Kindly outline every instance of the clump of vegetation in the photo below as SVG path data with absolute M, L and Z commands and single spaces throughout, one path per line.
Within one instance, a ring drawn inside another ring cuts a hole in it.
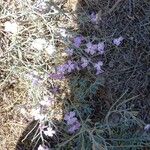
M 15 1 L 2 1 L 0 5 L 0 35 L 1 39 L 0 44 L 0 72 L 1 100 L 0 105 L 1 109 L 0 113 L 2 126 L 0 131 L 1 145 L 2 149 L 42 150 L 57 149 L 68 150 L 73 149 L 78 150 L 82 149 L 89 150 L 142 150 L 150 148 L 150 140 L 149 136 L 150 126 L 149 96 L 150 82 L 150 50 L 149 39 L 150 27 L 149 23 L 150 13 L 150 2 L 147 0 L 142 1 L 140 0 L 115 0 L 108 1 L 88 0 L 83 1 L 35 0 Z

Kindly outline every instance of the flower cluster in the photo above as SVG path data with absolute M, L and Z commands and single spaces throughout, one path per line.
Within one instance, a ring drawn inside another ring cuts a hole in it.
M 75 113 L 76 112 L 72 111 L 68 113 L 67 113 L 64 118 L 64 119 L 67 123 L 67 124 L 69 127 L 68 132 L 70 133 L 74 133 L 79 129 L 81 125 L 77 118 L 75 117 Z
M 86 48 L 84 50 L 85 52 L 91 55 L 96 54 L 94 53 L 98 53 L 102 55 L 103 53 L 104 55 L 104 51 L 105 47 L 104 42 L 100 42 L 97 44 L 93 44 L 92 42 L 88 42 L 86 45 Z M 74 45 L 77 49 L 78 48 L 81 46 L 82 42 L 84 39 L 84 38 L 79 36 L 75 38 L 74 39 Z M 67 49 L 66 51 L 68 55 L 72 56 L 73 54 L 73 49 Z
M 78 70 L 78 71 L 85 68 L 91 63 L 96 70 L 96 75 L 98 75 L 104 72 L 102 69 L 103 63 L 101 60 L 96 63 L 93 63 L 90 59 L 90 57 L 88 58 L 82 56 L 80 62 L 75 62 L 70 60 L 66 63 L 57 67 L 57 73 L 58 77 L 60 74 L 61 76 L 65 74 L 70 73 L 76 70 Z M 91 41 L 87 42 L 87 40 L 82 36 L 77 36 L 76 38 L 75 36 L 73 43 L 76 48 L 78 48 L 83 45 L 83 41 L 86 41 L 86 45 L 85 43 L 86 48 L 84 48 L 84 51 L 88 54 L 93 56 L 94 54 L 102 55 L 105 53 L 105 43 L 103 42 L 97 42 L 97 44 L 93 44 Z M 117 46 L 119 46 L 124 39 L 121 35 L 120 37 L 113 40 L 113 44 Z M 66 53 L 70 56 L 72 56 L 74 54 L 74 50 L 72 48 L 68 48 L 67 50 L 66 48 Z M 98 55 L 95 55 L 96 56 Z
M 61 65 L 57 67 L 57 74 L 53 75 L 50 75 L 51 78 L 56 79 L 62 79 L 64 78 L 64 74 L 70 73 L 75 70 L 79 70 L 77 71 L 81 70 L 82 67 L 84 69 L 85 68 L 90 64 L 90 60 L 86 59 L 88 58 L 82 57 L 81 60 L 82 61 L 78 63 L 78 64 L 74 62 L 69 60 L 68 63 Z M 92 63 L 91 61 L 91 64 L 93 64 L 93 66 L 96 70 L 96 75 L 97 75 L 104 72 L 101 67 L 103 66 L 103 62 L 101 61 L 96 62 L 98 63 Z
M 91 61 L 90 62 L 90 58 L 86 59 L 88 58 L 82 56 L 80 61 L 76 62 L 74 61 L 68 60 L 68 62 L 57 67 L 57 75 L 63 75 L 69 73 L 70 73 L 76 70 L 80 71 L 82 69 L 86 68 L 90 63 L 93 64 L 94 67 L 95 68 L 96 68 L 97 73 L 95 74 L 99 74 L 103 72 L 101 68 L 99 68 L 103 65 L 98 62 L 97 66 L 95 63 L 94 65 Z M 86 41 L 87 43 L 85 44 L 86 48 L 83 50 L 87 53 L 91 55 L 94 55 L 96 53 L 102 55 L 104 54 L 105 45 L 104 42 L 100 42 L 97 44 L 93 44 L 92 42 L 87 42 L 87 41 L 83 36 L 77 36 L 76 38 L 75 36 L 73 43 L 75 47 L 76 48 L 80 48 L 78 47 L 82 46 Z M 74 52 L 75 51 L 71 48 L 67 48 L 69 49 L 66 49 L 66 53 L 70 56 L 73 56 Z
M 100 42 L 97 44 L 93 44 L 90 42 L 86 44 L 87 49 L 86 47 L 85 52 L 87 52 L 87 53 L 92 55 L 96 53 L 101 54 L 101 55 L 104 54 L 105 45 L 104 42 Z

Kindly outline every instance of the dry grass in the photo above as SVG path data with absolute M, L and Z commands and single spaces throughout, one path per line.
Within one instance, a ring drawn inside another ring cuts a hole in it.
M 0 13 L 0 39 L 1 37 L 0 46 L 0 109 L 0 125 L 1 123 L 0 136 L 1 141 L 0 144 L 0 149 L 14 150 L 17 142 L 19 138 L 24 130 L 32 120 L 30 113 L 35 106 L 41 98 L 42 94 L 47 94 L 49 88 L 54 85 L 53 81 L 47 80 L 47 75 L 44 79 L 44 82 L 40 83 L 39 87 L 32 87 L 31 83 L 32 82 L 26 79 L 26 75 L 31 72 L 36 71 L 41 75 L 48 74 L 46 73 L 54 72 L 54 64 L 61 63 L 61 59 L 65 59 L 61 56 L 60 60 L 55 59 L 51 57 L 44 51 L 36 51 L 30 48 L 32 41 L 37 38 L 45 38 L 50 41 L 54 44 L 57 42 L 62 45 L 62 49 L 61 46 L 56 53 L 59 55 L 59 51 L 63 51 L 64 44 L 60 41 L 54 41 L 53 36 L 58 33 L 58 29 L 64 27 L 64 24 L 60 24 L 58 28 L 57 23 L 58 17 L 47 15 L 51 18 L 46 17 L 47 14 L 44 14 L 34 11 L 33 6 L 36 2 L 30 1 L 13 0 L 13 1 L 2 1 L 0 3 L 1 8 Z M 19 27 L 19 32 L 15 35 L 4 31 L 4 23 L 8 21 L 16 22 Z M 62 101 L 54 105 L 56 105 L 50 117 L 54 119 L 61 120 L 63 115 L 62 108 Z M 22 109 L 25 109 L 26 114 L 22 113 Z M 63 14 L 64 19 L 66 18 Z
M 26 91 L 23 86 L 21 86 L 18 84 L 14 84 L 12 85 L 7 86 L 7 88 L 2 90 L 1 95 L 1 100 L 0 107 L 1 105 L 0 116 L 0 122 L 1 126 L 0 131 L 0 139 L 1 137 L 0 147 L 4 149 L 10 150 L 14 150 L 15 148 L 16 143 L 18 139 L 18 135 L 19 137 L 28 124 L 29 120 L 22 115 L 20 111 L 22 107 L 23 109 L 27 103 L 27 98 Z M 11 86 L 16 86 L 14 87 L 9 87 Z

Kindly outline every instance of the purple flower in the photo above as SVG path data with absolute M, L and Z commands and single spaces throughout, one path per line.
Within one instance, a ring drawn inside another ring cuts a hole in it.
M 58 86 L 54 86 L 50 91 L 54 94 L 55 94 L 59 93 L 59 89 L 60 90 Z
M 72 125 L 78 120 L 76 119 L 78 118 L 74 117 L 67 120 L 67 125 Z
M 65 74 L 65 73 L 67 69 L 67 68 L 66 64 L 62 65 L 61 65 L 57 67 L 57 72 L 61 74 Z
M 68 48 L 67 50 L 66 48 L 66 53 L 70 56 L 74 55 L 73 54 L 73 49 Z
M 81 125 L 77 120 L 68 130 L 69 134 L 70 132 L 71 134 L 76 132 L 76 129 L 77 131 L 80 127 Z
M 80 124 L 78 120 L 75 116 L 75 112 L 74 111 L 70 111 L 72 112 L 67 113 L 64 118 L 65 121 L 67 121 L 67 125 L 69 126 L 68 132 L 71 133 L 73 133 L 80 128 L 81 125 Z
M 97 23 L 97 14 L 93 12 L 92 12 L 90 16 L 91 22 L 93 23 Z
M 81 69 L 78 63 L 75 63 L 74 65 L 76 70 L 77 69 L 79 72 Z
M 113 44 L 117 46 L 119 46 L 124 39 L 121 35 L 120 37 L 113 40 Z
M 64 74 L 63 74 L 51 73 L 53 74 L 49 74 L 49 77 L 56 80 L 60 79 L 64 79 L 64 77 L 65 79 Z
M 82 36 L 78 36 L 74 38 L 74 46 L 78 48 L 79 48 L 82 42 L 83 38 Z
M 62 75 L 68 72 L 69 73 L 71 73 L 75 68 L 75 64 L 70 60 L 65 64 L 61 65 L 58 67 L 57 68 L 57 72 L 61 74 L 60 75 Z M 59 77 L 58 75 L 57 77 Z M 60 77 L 61 77 L 62 76 L 60 76 Z
M 100 54 L 104 54 L 104 49 L 105 47 L 104 42 L 100 42 L 99 44 L 98 42 L 98 51 Z
M 69 73 L 73 71 L 75 68 L 75 66 L 72 61 L 69 60 L 67 64 L 67 70 Z
M 96 68 L 96 72 L 97 70 L 96 75 L 97 75 L 104 72 L 103 71 L 101 68 L 102 65 L 103 67 L 103 62 L 101 61 L 97 62 L 99 63 L 94 64 L 94 68 Z
M 86 50 L 85 48 L 85 52 L 86 52 L 92 55 L 96 52 L 97 46 L 96 44 L 93 44 L 90 42 L 86 44 L 87 48 Z
M 66 119 L 66 121 L 74 117 L 75 117 L 75 113 L 76 112 L 72 111 L 68 113 L 67 113 L 64 118 L 65 121 Z
M 103 67 L 103 63 L 104 62 L 100 61 L 93 66 L 98 70 L 102 69 L 101 68 L 102 65 Z
M 147 124 L 144 128 L 145 131 L 149 131 L 150 129 L 150 124 Z
M 104 72 L 102 69 L 101 70 L 97 70 L 96 75 L 98 75 Z
M 82 65 L 81 63 L 82 68 L 84 68 L 88 66 L 89 62 L 85 57 L 82 57 L 81 59 Z

